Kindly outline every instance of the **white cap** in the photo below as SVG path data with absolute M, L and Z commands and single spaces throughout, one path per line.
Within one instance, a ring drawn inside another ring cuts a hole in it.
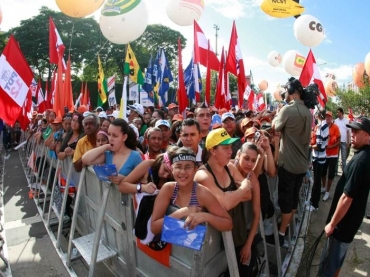
M 132 110 L 136 112 L 141 115 L 145 114 L 144 113 L 144 109 L 142 105 L 138 103 L 134 103 L 133 105 L 128 105 L 128 109 Z
M 119 111 L 115 110 L 114 110 L 112 114 L 112 115 L 115 119 L 119 117 Z
M 83 117 L 86 117 L 90 114 L 92 114 L 88 111 L 86 111 L 83 113 Z
M 130 125 L 129 123 L 129 127 L 131 127 L 135 133 L 136 135 L 136 139 L 140 138 L 139 137 L 139 133 L 138 129 L 135 125 L 131 123 Z
M 157 122 L 156 120 L 155 127 L 163 126 L 167 126 L 166 127 L 170 128 L 170 125 L 168 121 L 166 120 L 158 120 Z
M 105 111 L 101 111 L 98 116 L 100 117 L 98 118 L 107 118 L 106 112 Z
M 235 120 L 235 116 L 231 113 L 229 112 L 225 112 L 227 113 L 223 113 L 221 118 L 221 122 L 225 122 L 223 121 L 226 120 L 228 118 L 233 118 L 231 119 Z

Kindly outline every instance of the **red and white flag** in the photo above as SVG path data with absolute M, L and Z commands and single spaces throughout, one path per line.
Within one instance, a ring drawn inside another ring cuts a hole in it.
M 0 59 L 0 112 L 0 117 L 8 124 L 12 126 L 16 121 L 21 111 L 29 91 L 32 98 L 30 87 L 33 79 L 33 74 L 24 56 L 19 47 L 17 42 L 12 35 L 11 35 L 7 44 L 4 49 Z
M 194 64 L 200 64 L 213 70 L 214 70 L 218 71 L 219 69 L 220 63 L 215 53 L 211 47 L 209 51 L 208 49 L 208 40 L 202 30 L 199 26 L 195 20 L 194 23 Z M 207 60 L 208 56 L 209 58 L 209 63 Z
M 234 21 L 230 40 L 228 56 L 227 57 L 226 66 L 227 72 L 229 72 L 236 76 L 238 80 L 238 104 L 239 108 L 243 108 L 243 95 L 245 91 L 247 85 L 246 83 L 246 79 L 242 54 L 236 28 L 235 21 Z
M 257 98 L 257 111 L 263 111 L 265 108 L 264 96 L 263 92 L 259 92 L 261 93 L 258 93 Z
M 53 64 L 58 64 L 59 56 L 63 57 L 62 58 L 63 70 L 67 69 L 66 68 L 66 64 L 63 58 L 65 47 L 57 29 L 51 17 L 49 17 L 49 55 L 50 63 Z
M 220 66 L 218 77 L 218 80 L 216 90 L 215 103 L 215 107 L 218 109 L 227 108 L 225 109 L 230 110 L 231 106 L 231 99 L 230 94 L 228 88 L 228 74 L 226 74 L 225 61 L 225 53 L 224 48 L 222 48 Z
M 255 108 L 253 107 L 255 94 L 251 87 L 251 75 L 247 76 L 246 77 L 246 87 L 243 96 L 245 100 L 247 100 L 248 107 L 246 107 L 250 110 L 252 110 Z
M 302 85 L 305 87 L 309 85 L 314 83 L 318 85 L 319 91 L 318 101 L 322 107 L 325 107 L 327 100 L 327 98 L 325 90 L 320 72 L 313 54 L 311 50 L 310 50 L 307 57 L 304 65 L 299 79 Z
M 38 113 L 42 113 L 47 109 L 47 105 L 46 101 L 44 97 L 44 94 L 42 90 L 41 83 L 40 79 L 39 78 L 37 89 L 36 95 L 37 103 L 38 109 L 37 107 Z
M 21 112 L 18 117 L 17 120 L 19 122 L 21 129 L 25 131 L 30 123 L 31 112 L 32 104 L 32 93 L 30 89 L 27 94 L 27 96 L 22 107 Z

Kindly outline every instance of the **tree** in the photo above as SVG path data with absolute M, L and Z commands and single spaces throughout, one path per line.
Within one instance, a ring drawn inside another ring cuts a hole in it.
M 348 112 L 348 108 L 352 108 L 354 114 L 359 114 L 363 113 L 369 115 L 370 113 L 370 85 L 368 84 L 367 84 L 357 92 L 356 92 L 352 90 L 338 89 L 337 92 L 337 97 L 339 106 L 342 107 L 345 112 Z

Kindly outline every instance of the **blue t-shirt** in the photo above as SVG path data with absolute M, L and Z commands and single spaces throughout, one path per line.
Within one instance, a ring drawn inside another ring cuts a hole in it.
M 139 164 L 142 162 L 142 159 L 139 153 L 139 152 L 132 150 L 129 156 L 124 164 L 118 172 L 118 174 L 120 174 L 126 176 Z M 113 154 L 111 151 L 107 151 L 106 150 L 105 155 L 106 164 L 112 164 L 113 158 Z

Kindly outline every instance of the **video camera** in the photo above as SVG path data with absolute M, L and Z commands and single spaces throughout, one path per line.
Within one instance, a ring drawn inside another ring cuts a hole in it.
M 284 100 L 286 96 L 286 93 L 291 94 L 292 94 L 296 91 L 298 91 L 299 92 L 301 96 L 301 100 L 304 101 L 305 106 L 309 109 L 314 109 L 317 104 L 318 106 L 318 102 L 317 98 L 319 95 L 319 89 L 317 84 L 315 83 L 309 85 L 305 87 L 302 86 L 301 82 L 297 79 L 293 77 L 291 77 L 288 81 L 286 85 L 285 85 L 281 87 L 286 88 L 286 91 L 283 91 L 281 94 L 282 99 Z

